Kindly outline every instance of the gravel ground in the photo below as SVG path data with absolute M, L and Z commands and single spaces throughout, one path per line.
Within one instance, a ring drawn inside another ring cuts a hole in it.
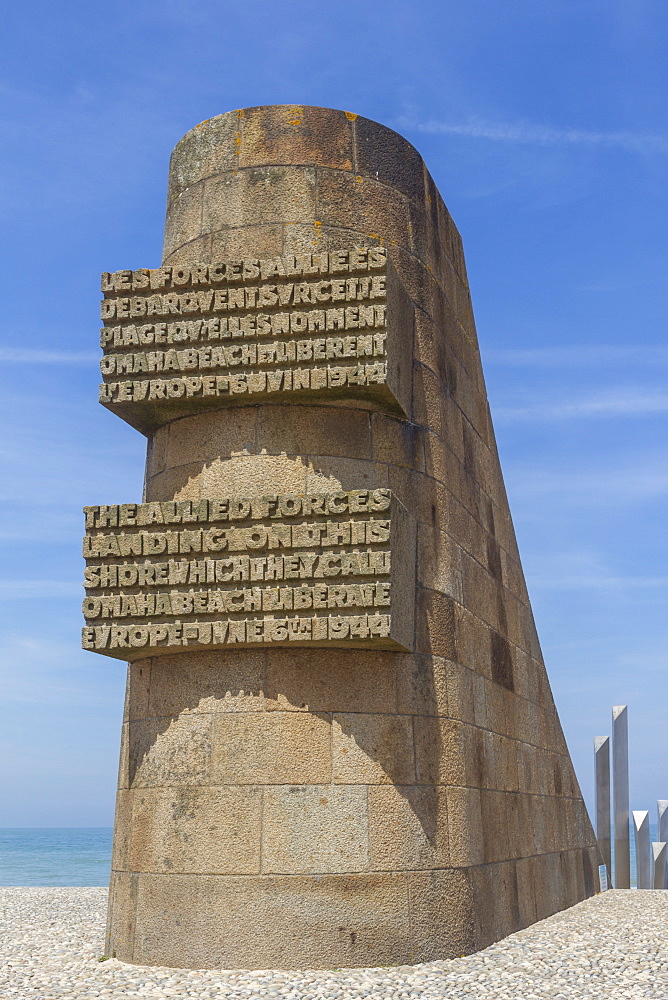
M 609 891 L 538 923 L 468 957 L 404 967 L 310 972 L 180 970 L 129 965 L 115 960 L 101 961 L 107 891 L 101 888 L 0 888 L 0 996 L 29 1000 L 138 997 L 155 998 L 272 998 L 346 1000 L 367 997 L 412 1000 L 419 998 L 489 998 L 495 1000 L 576 1000 L 584 998 L 668 1000 L 668 891 Z

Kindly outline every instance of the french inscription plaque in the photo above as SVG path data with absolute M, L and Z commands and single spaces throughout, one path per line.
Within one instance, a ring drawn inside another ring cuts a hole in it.
M 83 647 L 129 661 L 168 650 L 272 644 L 412 648 L 415 533 L 414 521 L 387 488 L 302 496 L 292 495 L 86 507 L 85 584 Z
M 382 246 L 329 253 L 312 253 L 260 260 L 252 258 L 210 264 L 106 273 L 102 274 L 101 372 L 100 401 L 146 434 L 170 419 L 213 407 L 271 401 L 365 399 L 403 415 L 410 412 L 410 367 L 413 315 L 411 304 Z

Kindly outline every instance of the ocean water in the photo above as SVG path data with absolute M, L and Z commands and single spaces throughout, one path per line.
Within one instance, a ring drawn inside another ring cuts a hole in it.
M 0 829 L 0 886 L 108 886 L 110 871 L 112 839 L 112 828 L 11 828 Z

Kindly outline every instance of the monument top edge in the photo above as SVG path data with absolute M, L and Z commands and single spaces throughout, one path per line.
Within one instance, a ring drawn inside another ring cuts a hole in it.
M 325 106 L 301 104 L 271 104 L 250 106 L 243 108 L 231 109 L 197 123 L 182 136 L 175 145 L 174 152 L 182 144 L 209 130 L 213 130 L 231 121 L 240 123 L 255 118 L 282 118 L 291 124 L 296 131 L 305 124 L 305 119 L 310 119 L 309 125 L 319 119 L 324 126 L 328 120 L 332 125 L 336 117 L 348 122 L 381 133 L 399 140 L 404 146 L 422 159 L 421 155 L 414 145 L 401 133 L 382 123 L 351 111 Z

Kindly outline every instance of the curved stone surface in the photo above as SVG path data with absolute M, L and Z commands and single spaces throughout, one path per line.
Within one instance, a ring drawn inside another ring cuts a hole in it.
M 343 967 L 419 962 L 466 954 L 594 893 L 599 854 L 552 699 L 523 578 L 489 415 L 459 233 L 417 151 L 397 133 L 352 113 L 312 107 L 277 106 L 233 111 L 200 124 L 183 138 L 172 155 L 163 264 L 177 266 L 383 246 L 411 301 L 411 382 L 403 417 L 368 398 L 313 399 L 301 404 L 263 400 L 177 417 L 149 433 L 145 501 L 158 501 L 389 488 L 417 523 L 414 636 L 408 652 L 370 649 L 227 649 L 153 656 L 130 663 L 121 759 L 107 952 L 129 962 L 190 967 Z

